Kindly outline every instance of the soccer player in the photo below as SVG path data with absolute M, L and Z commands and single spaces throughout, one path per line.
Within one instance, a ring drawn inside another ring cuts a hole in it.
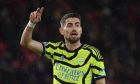
M 92 46 L 87 44 L 83 44 L 80 42 L 80 38 L 82 33 L 81 20 L 81 16 L 76 13 L 71 13 L 65 14 L 62 18 L 60 22 L 61 27 L 59 29 L 60 34 L 63 35 L 64 39 L 64 41 L 59 42 L 55 43 L 51 42 L 39 42 L 32 39 L 32 33 L 34 29 L 36 24 L 41 21 L 41 16 L 44 8 L 43 7 L 41 8 L 37 8 L 37 10 L 31 13 L 29 19 L 29 21 L 22 35 L 20 44 L 28 49 L 41 56 L 44 56 L 52 61 L 53 65 L 53 83 L 56 84 L 93 84 L 91 83 L 100 84 L 105 84 L 105 78 L 106 74 L 104 69 L 104 65 L 103 58 L 98 49 Z M 93 81 L 91 80 L 94 79 Z

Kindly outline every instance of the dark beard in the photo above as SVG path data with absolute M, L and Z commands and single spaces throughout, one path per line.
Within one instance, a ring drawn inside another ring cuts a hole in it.
M 72 44 L 73 43 L 74 43 L 78 42 L 80 39 L 80 37 L 76 38 L 64 38 Z

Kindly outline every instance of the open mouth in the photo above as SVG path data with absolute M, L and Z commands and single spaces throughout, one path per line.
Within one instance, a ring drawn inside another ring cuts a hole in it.
M 77 36 L 79 34 L 75 33 L 71 33 L 72 36 Z

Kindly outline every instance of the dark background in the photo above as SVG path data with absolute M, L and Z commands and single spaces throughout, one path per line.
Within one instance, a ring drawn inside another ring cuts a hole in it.
M 28 22 L 30 13 L 36 9 L 36 8 L 41 6 L 45 7 L 42 17 L 42 21 L 37 25 L 34 31 L 33 36 L 34 39 L 40 41 L 52 41 L 54 42 L 62 40 L 63 37 L 59 35 L 58 29 L 60 26 L 59 22 L 64 13 L 71 12 L 77 12 L 82 16 L 83 36 L 81 40 L 83 43 L 87 43 L 93 45 L 99 49 L 104 57 L 107 75 L 107 84 L 140 84 L 140 64 L 139 60 L 140 52 L 140 22 L 140 0 L 0 0 L 0 84 L 52 84 L 52 67 L 50 61 L 44 57 L 40 57 L 34 54 L 28 50 L 20 46 L 20 41 L 21 35 L 25 27 Z

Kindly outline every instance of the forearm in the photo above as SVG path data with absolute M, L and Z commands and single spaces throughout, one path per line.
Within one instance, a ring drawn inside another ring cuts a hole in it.
M 21 40 L 20 43 L 22 46 L 27 47 L 28 45 L 32 40 L 32 33 L 34 28 L 31 28 L 29 25 L 28 23 L 24 30 L 22 34 Z

